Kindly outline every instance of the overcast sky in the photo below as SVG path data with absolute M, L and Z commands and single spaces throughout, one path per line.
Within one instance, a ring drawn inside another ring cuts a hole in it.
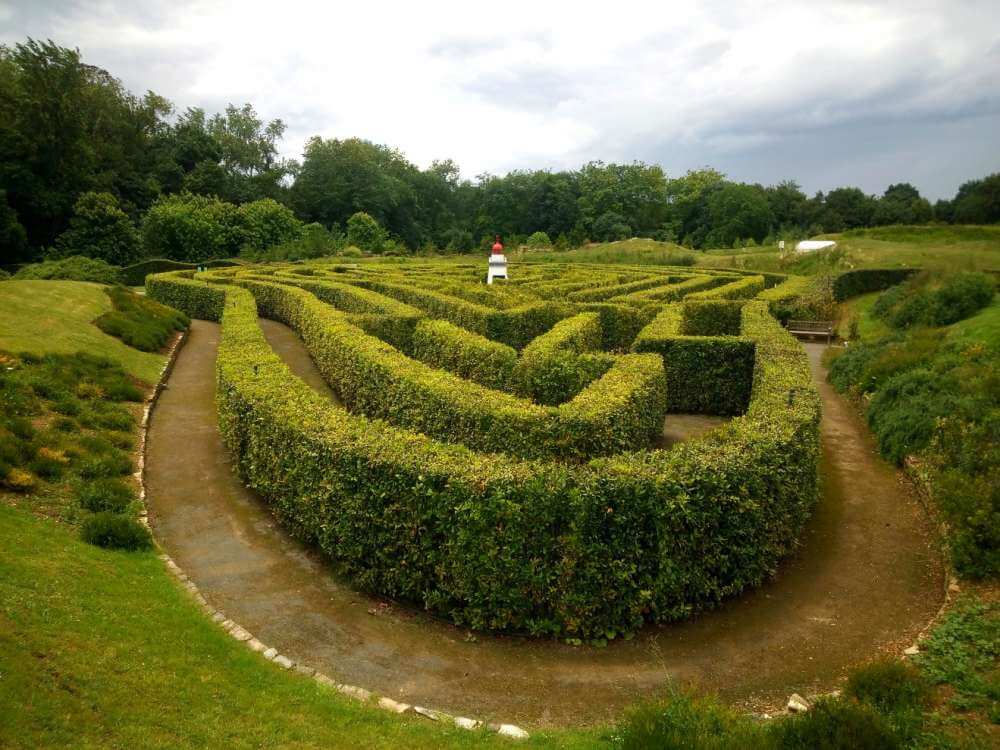
M 455 158 L 465 176 L 523 168 L 574 168 L 589 160 L 658 162 L 672 175 L 709 164 L 736 179 L 770 184 L 791 177 L 809 192 L 850 184 L 878 194 L 891 182 L 910 181 L 930 198 L 950 197 L 962 181 L 1000 170 L 1000 11 L 997 1 L 919 0 L 908 2 L 602 2 L 599 12 L 580 2 L 381 2 L 269 2 L 0 0 L 0 40 L 9 44 L 31 36 L 80 49 L 86 62 L 106 68 L 136 94 L 152 88 L 179 107 L 200 106 L 212 111 L 250 100 L 265 118 L 281 117 L 288 126 L 282 150 L 298 158 L 308 136 L 361 137 L 398 148 L 421 167 L 438 158 Z

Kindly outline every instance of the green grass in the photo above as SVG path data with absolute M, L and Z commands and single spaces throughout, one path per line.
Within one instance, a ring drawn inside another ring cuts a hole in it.
M 34 354 L 86 352 L 110 358 L 118 362 L 132 375 L 148 383 L 154 383 L 165 362 L 163 354 L 136 351 L 115 338 L 104 333 L 92 323 L 97 317 L 112 310 L 112 304 L 102 285 L 87 282 L 35 280 L 9 280 L 0 283 L 0 349 L 15 353 L 28 352 Z
M 901 267 L 948 270 L 1000 270 L 1000 227 L 885 227 L 848 233 L 823 235 L 819 238 L 837 240 L 838 246 L 835 250 L 801 254 L 790 253 L 782 257 L 776 248 L 751 248 L 740 251 L 716 250 L 696 254 L 698 266 L 750 269 L 768 271 L 807 274 L 825 271 L 840 271 L 856 268 Z
M 71 747 L 78 748 L 276 747 L 439 748 L 511 747 L 511 741 L 488 734 L 444 727 L 419 717 L 401 718 L 351 701 L 303 676 L 285 672 L 229 637 L 206 617 L 153 553 L 110 552 L 82 543 L 65 528 L 0 505 L 0 539 L 4 540 L 0 569 L 0 705 L 18 709 L 0 711 L 0 746 L 7 748 Z M 518 748 L 587 748 L 600 743 L 600 735 L 592 730 L 536 735 Z
M 950 327 L 948 334 L 949 340 L 961 345 L 972 345 L 981 343 L 1000 349 L 1000 294 L 994 298 L 993 304 L 973 316 Z
M 891 332 L 888 326 L 882 321 L 872 316 L 871 309 L 881 292 L 875 292 L 853 298 L 841 304 L 839 308 L 837 333 L 840 338 L 848 341 L 852 320 L 856 320 L 858 337 L 863 342 L 874 341 Z

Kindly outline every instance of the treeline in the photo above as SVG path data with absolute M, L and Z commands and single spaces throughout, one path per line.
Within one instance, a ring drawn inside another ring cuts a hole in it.
M 696 249 L 737 246 L 862 227 L 930 222 L 993 223 L 1000 221 L 1000 173 L 963 184 L 953 200 L 931 204 L 909 183 L 890 185 L 880 197 L 850 186 L 808 197 L 793 180 L 767 187 L 730 181 L 720 172 L 705 168 L 670 179 L 658 165 L 591 162 L 573 171 L 521 171 L 462 180 L 457 164 L 446 159 L 421 170 L 394 149 L 361 139 L 311 139 L 300 162 L 280 158 L 277 149 L 286 128 L 280 119 L 264 122 L 249 104 L 212 115 L 194 107 L 177 114 L 171 102 L 150 91 L 139 98 L 108 73 L 83 62 L 78 51 L 32 40 L 0 49 L 0 241 L 4 264 L 78 252 L 121 264 L 152 255 L 190 261 L 240 252 L 261 257 L 277 244 L 282 257 L 312 255 L 350 242 L 350 219 L 371 252 L 440 249 L 465 252 L 485 246 L 497 232 L 512 246 L 535 234 L 560 248 L 637 236 L 677 242 Z

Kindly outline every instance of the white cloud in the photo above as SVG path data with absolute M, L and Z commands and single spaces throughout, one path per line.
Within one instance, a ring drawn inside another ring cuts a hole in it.
M 363 137 L 397 147 L 422 166 L 436 158 L 453 157 L 468 175 L 517 167 L 571 167 L 588 160 L 658 159 L 670 172 L 709 163 L 746 179 L 798 178 L 808 186 L 831 187 L 797 167 L 823 170 L 823 160 L 782 159 L 783 145 L 806 139 L 819 152 L 830 139 L 855 137 L 867 127 L 907 129 L 913 122 L 971 120 L 1000 114 L 1000 51 L 991 2 L 862 3 L 858 2 L 646 3 L 627 0 L 596 10 L 572 2 L 430 3 L 200 2 L 149 3 L 33 2 L 0 3 L 0 18 L 8 17 L 0 38 L 14 42 L 30 34 L 80 48 L 87 60 L 109 69 L 135 91 L 153 88 L 179 104 L 218 109 L 230 102 L 252 101 L 264 117 L 282 117 L 289 127 L 284 146 L 288 155 L 298 155 L 307 137 Z M 933 129 L 914 128 L 928 139 L 926 150 L 908 142 L 905 162 L 878 153 L 880 169 L 870 170 L 870 144 L 858 142 L 858 183 L 870 191 L 912 176 L 884 171 L 909 164 L 932 195 L 955 190 L 950 182 L 1000 168 L 996 147 L 973 137 L 963 168 L 983 166 L 973 173 L 935 176 L 935 159 L 955 168 L 954 145 L 934 144 Z M 775 174 L 743 175 L 740 165 L 769 164 Z M 842 173 L 847 151 L 828 173 Z

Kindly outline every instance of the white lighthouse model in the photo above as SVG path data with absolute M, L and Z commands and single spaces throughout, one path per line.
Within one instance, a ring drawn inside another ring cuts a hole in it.
M 495 278 L 507 279 L 507 262 L 503 252 L 503 246 L 497 234 L 489 260 L 487 284 L 492 284 Z

